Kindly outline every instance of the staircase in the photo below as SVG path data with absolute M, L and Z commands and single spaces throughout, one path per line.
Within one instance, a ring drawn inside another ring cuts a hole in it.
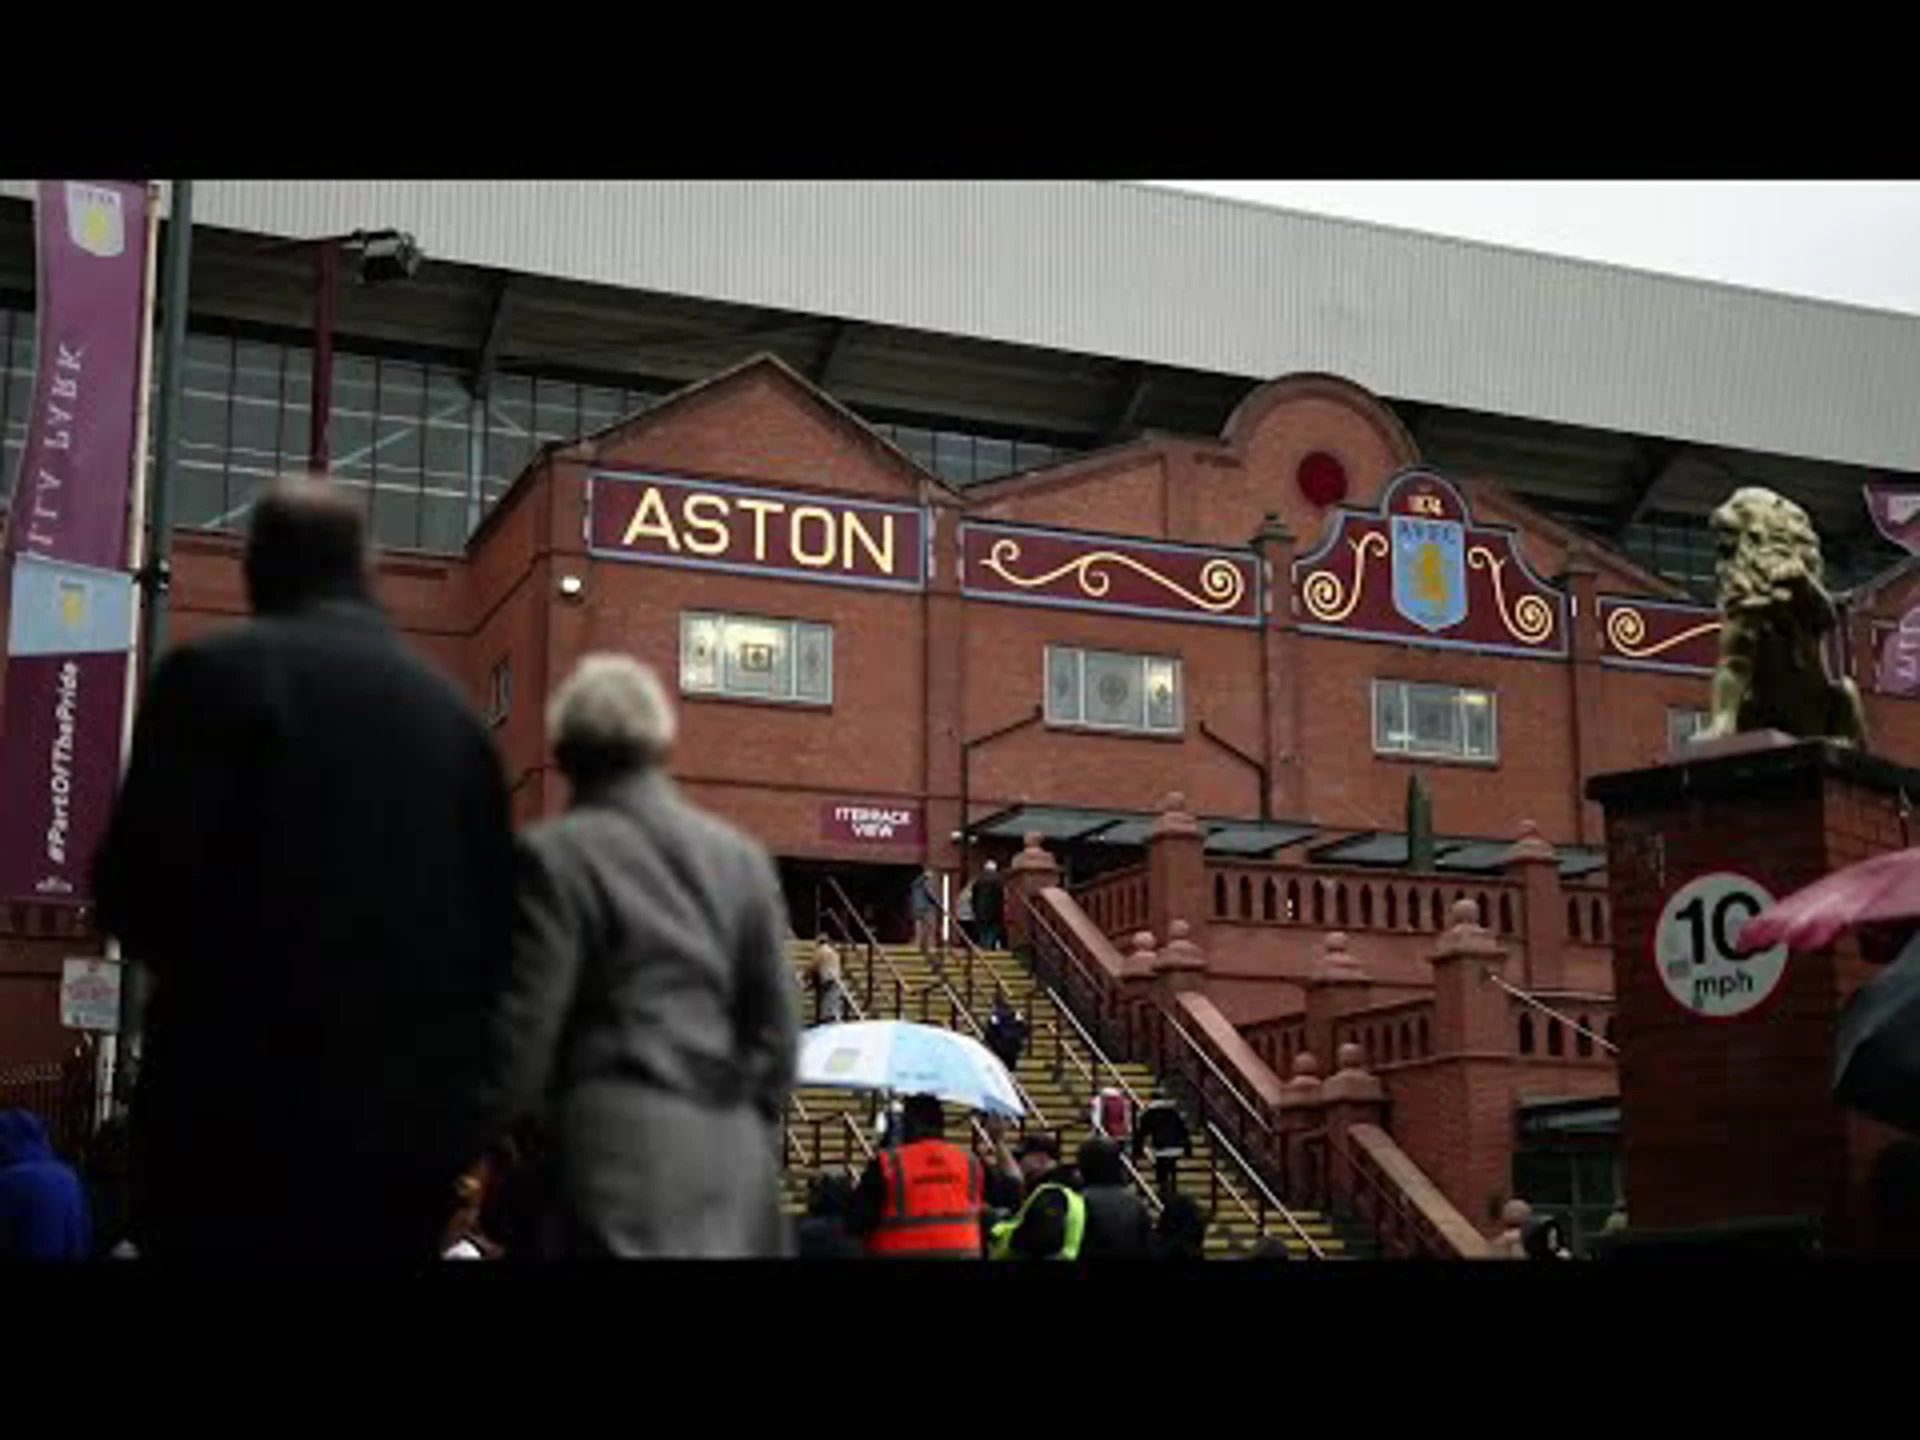
M 842 946 L 844 981 L 864 1018 L 902 1018 L 938 1025 L 978 1037 L 977 1025 L 990 1013 L 997 984 L 1027 1018 L 1029 1037 L 1016 1076 L 1034 1110 L 1023 1128 L 1059 1135 L 1062 1158 L 1070 1162 L 1090 1133 L 1091 1096 L 1101 1085 L 1124 1084 L 1143 1103 L 1153 1088 L 1155 1075 L 1144 1064 L 1102 1064 L 1090 1043 L 1016 959 L 1004 952 L 983 952 L 970 959 L 958 951 L 943 960 L 944 985 L 931 960 L 912 947 L 882 947 L 872 956 L 870 989 L 868 955 L 863 946 Z M 1255 1244 L 1263 1233 L 1282 1240 L 1296 1258 L 1312 1258 L 1307 1236 L 1326 1258 L 1350 1258 L 1356 1248 L 1324 1215 L 1293 1210 L 1298 1229 L 1262 1203 L 1245 1175 L 1211 1153 L 1206 1135 L 1194 1127 L 1192 1152 L 1179 1166 L 1179 1189 L 1213 1212 L 1205 1246 L 1212 1259 Z M 808 1170 L 846 1167 L 857 1173 L 871 1157 L 875 1096 L 807 1087 L 796 1092 L 789 1112 L 784 1199 L 790 1214 L 802 1211 Z M 806 1018 L 811 1023 L 813 998 L 803 979 L 814 947 L 798 941 L 790 949 Z M 948 1138 L 962 1144 L 971 1141 L 963 1117 L 949 1114 Z M 1147 1184 L 1150 1208 L 1159 1208 Z

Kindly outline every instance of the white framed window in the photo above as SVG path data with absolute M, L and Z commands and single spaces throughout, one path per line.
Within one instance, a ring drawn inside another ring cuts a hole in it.
M 1375 752 L 1444 760 L 1491 762 L 1498 760 L 1497 699 L 1491 691 L 1460 687 L 1379 679 L 1373 683 L 1374 743 Z
M 1177 658 L 1083 649 L 1049 645 L 1046 650 L 1046 721 L 1052 725 L 1146 734 L 1180 734 L 1184 726 L 1182 662 Z
M 681 617 L 681 692 L 805 705 L 830 705 L 833 697 L 832 626 L 798 620 L 686 611 Z
M 1667 711 L 1667 738 L 1669 751 L 1678 750 L 1706 730 L 1711 718 L 1710 712 L 1705 709 L 1689 707 L 1669 707 Z
M 497 726 L 505 722 L 510 712 L 511 694 L 511 674 L 510 659 L 503 657 L 492 668 L 489 674 L 488 695 L 485 717 L 489 724 Z

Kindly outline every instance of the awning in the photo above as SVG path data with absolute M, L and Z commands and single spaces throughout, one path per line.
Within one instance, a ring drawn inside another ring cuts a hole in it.
M 1209 833 L 1205 846 L 1206 853 L 1227 856 L 1263 857 L 1310 838 L 1319 832 L 1314 827 L 1284 822 L 1270 822 L 1257 824 L 1237 823 L 1226 825 Z
M 1606 865 L 1606 856 L 1603 852 L 1577 847 L 1561 847 L 1558 852 L 1560 856 L 1559 872 L 1563 879 L 1580 878 L 1604 869 Z
M 1407 836 L 1400 832 L 1373 831 L 1354 835 L 1313 847 L 1308 853 L 1312 860 L 1326 864 L 1404 868 L 1410 859 Z M 1455 849 L 1467 842 L 1454 838 L 1436 838 L 1433 843 L 1437 865 Z
M 1404 869 L 1408 862 L 1408 845 L 1405 833 L 1373 831 L 1338 839 L 1313 847 L 1307 854 L 1316 863 Z M 1515 841 L 1468 837 L 1436 837 L 1434 841 L 1435 869 L 1442 872 L 1489 874 L 1501 872 Z M 1581 847 L 1556 847 L 1561 878 L 1579 878 L 1605 867 L 1605 854 Z
M 1539 1137 L 1553 1135 L 1618 1135 L 1621 1119 L 1620 1103 L 1617 1097 L 1594 1098 L 1552 1098 L 1522 1099 L 1516 1109 L 1517 1127 L 1522 1137 Z
M 1065 844 L 1088 843 L 1119 847 L 1145 847 L 1158 814 L 1045 806 L 1015 806 L 973 823 L 972 834 L 977 838 L 1021 838 L 1028 833 L 1039 833 L 1044 840 Z M 1271 854 L 1318 834 L 1317 828 L 1291 822 L 1261 822 L 1242 819 L 1202 818 L 1199 823 L 1206 837 L 1206 853 L 1228 856 L 1257 857 Z
M 1030 833 L 1037 833 L 1043 840 L 1064 843 L 1084 840 L 1128 818 L 1126 812 L 1103 811 L 1062 807 L 1016 806 L 973 823 L 972 834 L 976 837 L 1009 838 L 1018 840 Z

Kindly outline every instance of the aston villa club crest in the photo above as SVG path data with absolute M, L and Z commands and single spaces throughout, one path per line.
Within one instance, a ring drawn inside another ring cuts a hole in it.
M 97 258 L 110 259 L 119 257 L 126 250 L 126 231 L 122 195 L 114 189 L 77 182 L 68 182 L 65 188 L 70 239 L 78 249 Z
M 1464 525 L 1454 520 L 1396 515 L 1391 520 L 1393 577 L 1392 594 L 1396 610 L 1407 620 L 1433 633 L 1450 629 L 1465 620 L 1468 604 Z
M 81 580 L 62 577 L 55 582 L 58 601 L 58 623 L 68 632 L 77 632 L 84 628 L 88 615 L 88 586 Z

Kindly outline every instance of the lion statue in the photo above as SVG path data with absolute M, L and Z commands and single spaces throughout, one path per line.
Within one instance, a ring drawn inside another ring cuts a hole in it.
M 1857 690 L 1850 680 L 1833 678 L 1827 669 L 1821 641 L 1837 622 L 1835 606 L 1823 583 L 1823 563 L 1818 537 L 1804 509 L 1781 495 L 1762 487 L 1741 487 L 1713 513 L 1710 522 L 1717 539 L 1718 606 L 1723 620 L 1718 661 L 1712 680 L 1710 721 L 1703 739 L 1771 728 L 1802 739 L 1822 739 L 1864 748 L 1866 741 L 1864 716 Z

